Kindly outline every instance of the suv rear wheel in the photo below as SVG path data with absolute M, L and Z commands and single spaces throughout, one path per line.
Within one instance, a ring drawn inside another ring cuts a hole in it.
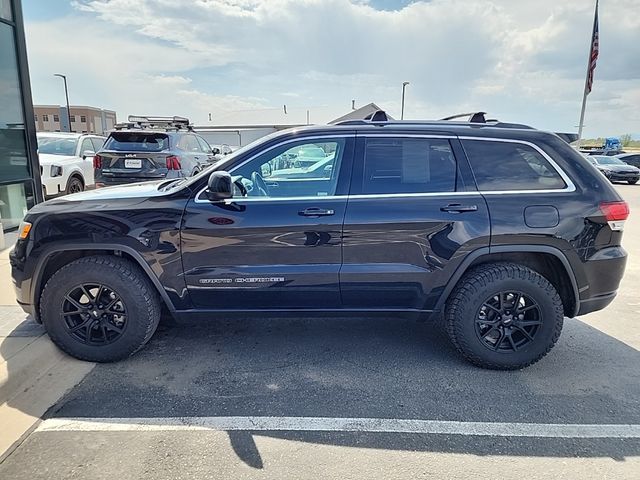
M 161 314 L 160 304 L 155 288 L 135 264 L 123 258 L 110 256 L 90 256 L 72 262 L 57 271 L 47 282 L 41 295 L 40 308 L 43 323 L 52 341 L 65 352 L 79 359 L 98 362 L 110 362 L 128 357 L 144 346 L 156 330 Z
M 469 361 L 483 368 L 507 370 L 524 368 L 536 362 L 546 355 L 558 340 L 563 324 L 564 315 L 562 302 L 554 286 L 544 277 L 530 268 L 510 263 L 494 263 L 480 266 L 467 273 L 455 288 L 448 302 L 446 312 L 446 326 L 448 335 L 459 352 Z

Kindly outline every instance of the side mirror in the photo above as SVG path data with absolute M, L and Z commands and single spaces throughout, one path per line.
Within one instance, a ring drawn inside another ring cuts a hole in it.
M 231 175 L 227 172 L 223 171 L 213 171 L 209 177 L 208 182 L 208 187 L 205 192 L 208 199 L 212 201 L 219 201 L 231 198 L 233 197 L 233 183 Z
M 94 151 L 90 150 L 85 150 L 82 154 L 82 158 L 83 160 L 87 158 L 88 157 L 94 157 L 96 153 Z
M 222 153 L 221 152 L 219 148 L 217 147 L 212 147 L 212 153 L 215 155 Z

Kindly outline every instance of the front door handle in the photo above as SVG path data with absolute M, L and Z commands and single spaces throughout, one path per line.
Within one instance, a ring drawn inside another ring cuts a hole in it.
M 478 209 L 477 205 L 470 205 L 452 204 L 447 205 L 439 209 L 444 212 L 457 213 L 470 212 L 477 211 Z
M 297 212 L 302 216 L 311 217 L 328 216 L 335 215 L 335 211 L 332 209 L 325 209 L 313 207 L 311 208 L 307 208 L 304 210 Z

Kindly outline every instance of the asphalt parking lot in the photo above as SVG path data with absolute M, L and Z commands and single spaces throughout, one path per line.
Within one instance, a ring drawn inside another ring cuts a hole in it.
M 461 360 L 442 333 L 428 323 L 390 318 L 235 320 L 161 328 L 146 349 L 127 361 L 96 366 L 87 377 L 52 409 L 38 428 L 0 466 L 0 479 L 79 478 L 84 479 L 273 478 L 638 478 L 640 467 L 640 335 L 637 322 L 640 304 L 636 294 L 640 278 L 640 186 L 618 185 L 618 189 L 633 211 L 625 229 L 625 245 L 631 257 L 619 296 L 608 309 L 577 319 L 567 319 L 560 341 L 546 359 L 523 371 L 497 372 L 478 369 Z

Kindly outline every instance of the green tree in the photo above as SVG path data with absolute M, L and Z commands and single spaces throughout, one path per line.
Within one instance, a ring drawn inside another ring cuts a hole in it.
M 631 144 L 632 140 L 632 136 L 629 134 L 622 134 L 619 139 L 623 147 L 627 147 Z

